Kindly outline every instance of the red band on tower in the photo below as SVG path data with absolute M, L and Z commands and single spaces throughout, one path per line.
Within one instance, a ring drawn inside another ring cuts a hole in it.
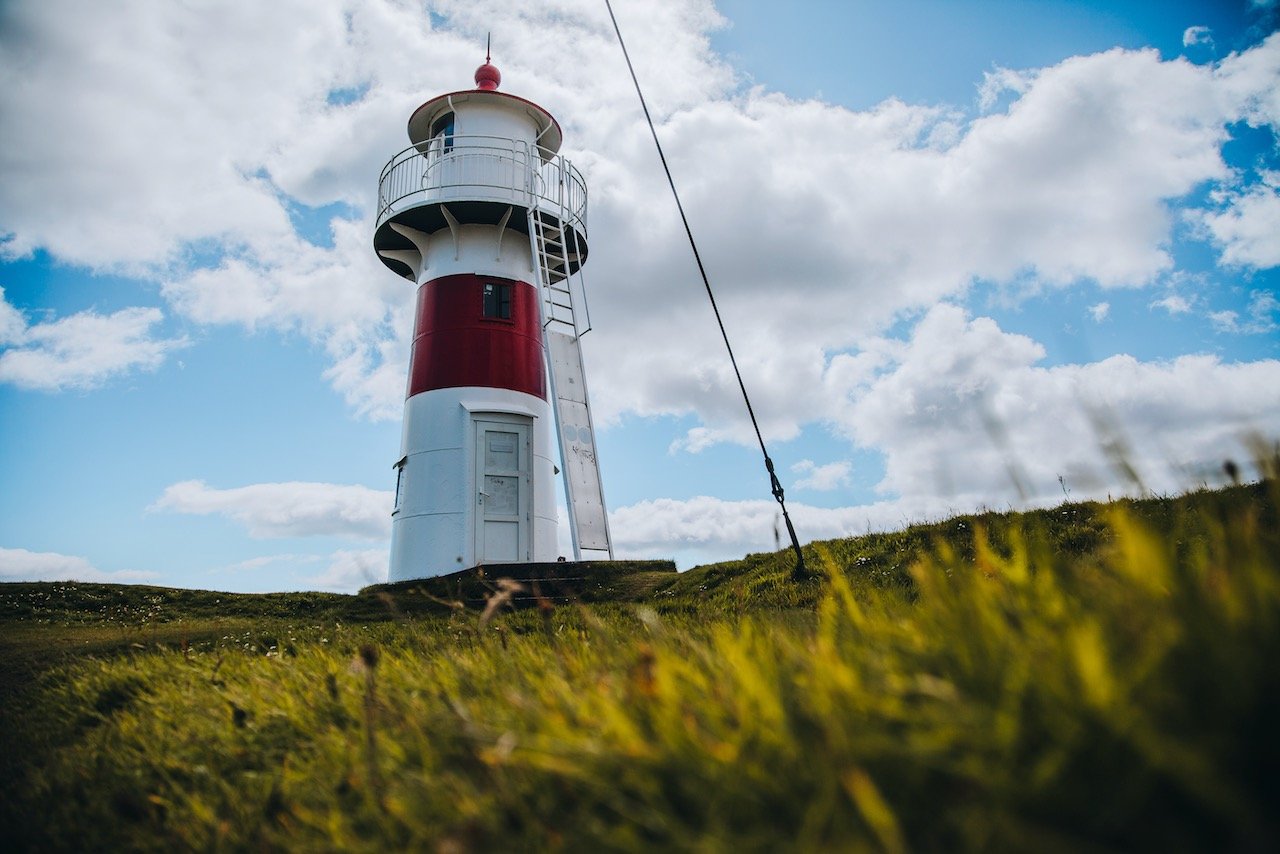
M 536 289 L 529 283 L 497 277 L 460 274 L 441 277 L 423 284 L 419 291 L 407 397 L 439 388 L 465 387 L 503 388 L 547 399 L 542 343 Z M 509 318 L 485 317 L 485 284 L 510 287 Z

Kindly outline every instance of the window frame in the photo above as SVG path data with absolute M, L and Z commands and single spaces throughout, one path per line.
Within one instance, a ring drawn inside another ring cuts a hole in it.
M 513 311 L 513 285 L 509 282 L 484 282 L 481 291 L 481 316 L 483 320 L 493 321 L 514 322 Z
M 450 153 L 454 146 L 454 139 L 456 123 L 456 113 L 450 110 L 433 121 L 431 127 L 430 139 L 433 143 L 436 139 L 441 139 L 440 149 L 441 153 Z

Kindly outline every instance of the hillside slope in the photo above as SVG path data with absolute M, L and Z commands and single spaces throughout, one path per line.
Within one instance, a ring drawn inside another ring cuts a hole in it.
M 1280 525 L 1273 482 L 1166 499 L 1071 505 L 1025 514 L 988 514 L 806 547 L 814 577 L 792 583 L 789 554 L 764 554 L 675 574 L 641 566 L 540 580 L 536 593 L 488 577 L 373 587 L 353 596 L 279 594 L 269 597 L 73 584 L 0 586 L 0 659 L 11 676 L 0 722 L 0 837 L 10 850 L 889 850 L 1274 849 L 1280 841 L 1273 776 L 1280 763 Z M 475 590 L 517 607 L 480 609 Z

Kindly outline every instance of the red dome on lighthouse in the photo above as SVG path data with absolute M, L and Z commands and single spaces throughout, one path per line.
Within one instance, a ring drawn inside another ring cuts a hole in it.
M 477 89 L 484 91 L 492 91 L 497 90 L 501 81 L 501 75 L 497 67 L 492 64 L 487 57 L 485 63 L 476 70 L 474 77 Z

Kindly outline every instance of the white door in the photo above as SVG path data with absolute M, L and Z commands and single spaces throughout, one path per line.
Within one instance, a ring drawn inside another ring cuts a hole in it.
M 510 421 L 476 420 L 476 482 L 477 486 L 476 563 L 522 562 L 530 559 L 531 482 L 530 423 L 514 419 Z

